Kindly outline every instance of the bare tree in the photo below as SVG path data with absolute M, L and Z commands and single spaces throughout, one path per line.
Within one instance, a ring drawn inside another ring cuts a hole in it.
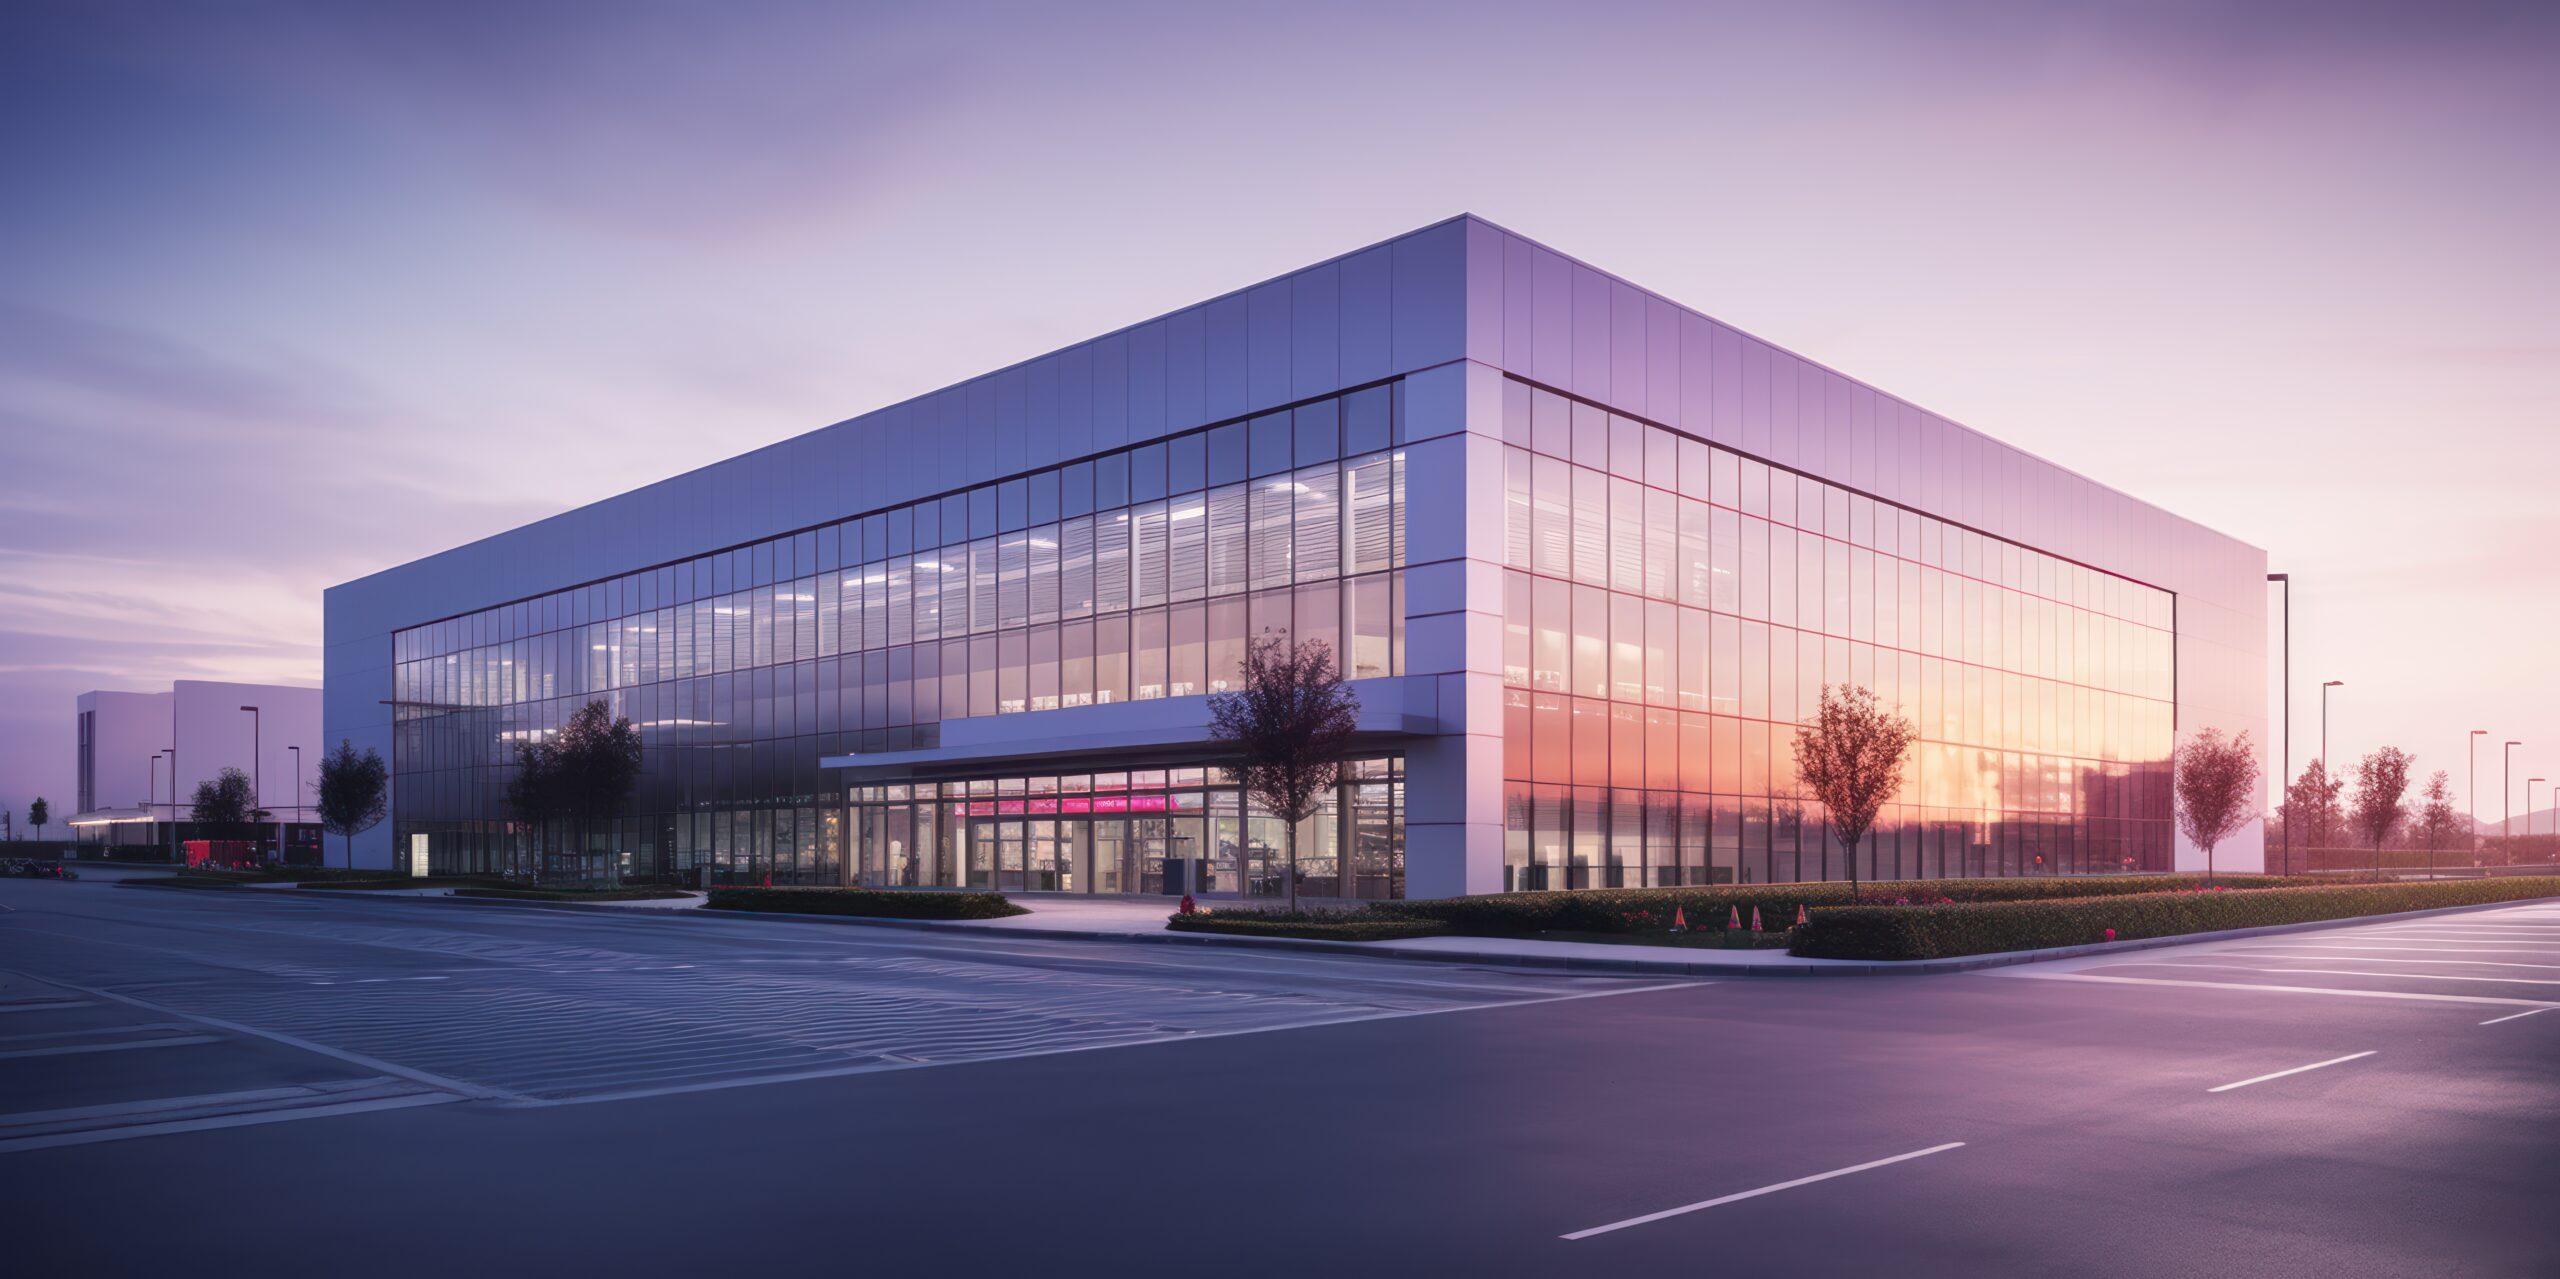
M 2323 846 L 2336 847 L 2346 825 L 2340 800 L 2344 785 L 2343 779 L 2329 776 L 2322 761 L 2314 758 L 2288 787 L 2279 812 L 2287 829 L 2306 852 Z
M 2428 853 L 2428 871 L 2431 879 L 2436 869 L 2436 852 L 2443 842 L 2459 830 L 2463 820 L 2452 801 L 2447 770 L 2438 770 L 2431 775 L 2421 794 L 2422 803 L 2416 815 L 2416 826 Z
M 536 735 L 515 744 L 515 768 L 506 785 L 506 803 L 515 820 L 526 829 L 533 869 L 537 878 L 547 852 L 551 827 L 563 810 L 561 774 L 557 751 L 548 735 Z
M 1287 824 L 1287 909 L 1297 910 L 1297 833 L 1300 823 L 1316 814 L 1339 781 L 1343 756 L 1356 729 L 1358 699 L 1345 684 L 1328 645 L 1315 639 L 1291 646 L 1274 635 L 1250 640 L 1245 655 L 1240 689 L 1210 697 L 1210 736 L 1240 757 L 1227 769 L 1254 801 Z
M 2174 756 L 2174 784 L 2180 829 L 2207 854 L 2207 884 L 2214 878 L 2214 853 L 2217 845 L 2239 831 L 2254 816 L 2256 788 L 2261 775 L 2256 752 L 2246 731 L 2226 740 L 2218 728 L 2206 728 L 2178 747 Z
M 637 784 L 643 764 L 643 746 L 635 725 L 626 717 L 614 716 L 607 701 L 595 698 L 573 712 L 553 741 L 561 768 L 564 805 L 578 843 L 577 853 L 583 868 L 594 825 L 617 819 Z M 618 840 L 608 859 L 609 878 L 618 878 L 620 851 Z
M 1844 684 L 1825 686 L 1816 716 L 1797 727 L 1794 748 L 1799 778 L 1828 811 L 1831 831 L 1846 850 L 1853 901 L 1859 896 L 1857 850 L 1881 809 L 1899 788 L 1914 731 L 1910 722 L 1882 707 L 1872 690 Z
M 378 824 L 386 813 L 388 778 L 386 766 L 378 753 L 369 747 L 359 754 L 344 737 L 339 746 L 322 757 L 313 786 L 324 831 L 341 835 L 346 841 L 348 867 L 352 870 L 352 837 Z
M 2353 820 L 2358 831 L 2374 849 L 2376 872 L 2382 870 L 2382 846 L 2402 818 L 2401 804 L 2406 795 L 2413 758 L 2401 749 L 2387 746 L 2365 756 L 2358 764 Z
M 588 851 L 590 825 L 615 818 L 636 786 L 643 762 L 643 743 L 629 718 L 614 716 L 607 700 L 593 699 L 580 706 L 559 729 L 517 746 L 517 772 L 508 785 L 508 802 L 518 819 L 535 828 L 537 878 L 550 824 L 564 818 L 569 822 L 573 853 L 582 867 Z M 609 863 L 618 871 L 618 857 Z

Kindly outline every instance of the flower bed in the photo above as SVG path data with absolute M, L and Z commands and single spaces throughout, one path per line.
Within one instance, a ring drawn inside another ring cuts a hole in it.
M 990 919 L 1029 913 L 999 893 L 972 891 L 935 891 L 808 887 L 715 887 L 709 890 L 708 909 L 720 910 L 819 914 L 908 919 L 961 920 Z
M 1914 960 L 2069 946 L 2338 919 L 2560 896 L 2560 878 L 2519 877 L 2445 882 L 2286 887 L 2251 890 L 2212 889 L 2041 901 L 1975 902 L 1903 906 L 1842 906 L 1819 909 L 1794 934 L 1789 953 L 1800 957 L 1873 960 Z

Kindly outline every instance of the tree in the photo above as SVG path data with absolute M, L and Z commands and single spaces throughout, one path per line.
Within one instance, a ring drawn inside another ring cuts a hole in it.
M 1239 757 L 1227 770 L 1251 799 L 1287 825 L 1287 910 L 1297 911 L 1297 833 L 1300 823 L 1314 816 L 1339 781 L 1342 758 L 1357 727 L 1358 699 L 1345 683 L 1327 644 L 1313 639 L 1293 645 L 1268 634 L 1247 643 L 1240 689 L 1210 697 L 1210 736 Z
M 629 718 L 614 716 L 607 701 L 598 698 L 580 706 L 560 729 L 519 749 L 519 772 L 509 788 L 510 801 L 529 822 L 544 823 L 556 817 L 570 821 L 574 853 L 582 859 L 589 850 L 587 836 L 591 823 L 615 818 L 636 786 L 643 762 L 643 743 Z
M 1853 902 L 1858 896 L 1857 848 L 1882 808 L 1899 788 L 1914 731 L 1910 722 L 1884 709 L 1872 691 L 1856 685 L 1825 685 L 1817 715 L 1797 727 L 1794 748 L 1798 775 L 1828 811 L 1832 831 L 1847 853 Z
M 2178 824 L 2190 841 L 2205 850 L 2208 885 L 2214 877 L 2214 853 L 2217 845 L 2239 831 L 2253 816 L 2260 772 L 2256 751 L 2245 731 L 2227 740 L 2217 728 L 2207 728 L 2176 748 L 2173 761 Z
M 2343 781 L 2328 774 L 2322 761 L 2314 759 L 2288 788 L 2280 813 L 2288 832 L 2298 832 L 2298 843 L 2307 851 L 2325 846 L 2336 847 L 2346 824 L 2340 804 Z
M 33 800 L 28 811 L 28 822 L 35 831 L 38 839 L 42 840 L 42 830 L 50 822 L 50 810 L 48 801 L 40 796 Z
M 2452 836 L 2460 829 L 2462 819 L 2452 802 L 2447 770 L 2436 770 L 2421 792 L 2422 803 L 2415 817 L 2416 829 L 2429 854 L 2428 867 L 2431 879 L 2435 870 L 2435 855 L 2442 842 Z
M 2353 820 L 2358 831 L 2374 850 L 2376 872 L 2382 870 L 2382 846 L 2402 818 L 2401 804 L 2406 794 L 2413 757 L 2397 748 L 2387 746 L 2365 756 L 2358 765 Z
M 254 807 L 250 778 L 245 772 L 235 767 L 225 767 L 212 779 L 200 781 L 193 792 L 189 820 L 200 825 L 237 826 L 250 823 Z
M 388 770 L 378 753 L 370 747 L 358 754 L 349 740 L 342 738 L 341 744 L 322 757 L 313 786 L 324 831 L 341 835 L 346 840 L 348 865 L 352 870 L 352 837 L 378 824 L 386 813 Z
M 514 773 L 507 782 L 506 801 L 517 822 L 527 828 L 535 865 L 538 869 L 547 847 L 550 828 L 562 809 L 556 748 L 548 737 L 537 736 L 516 744 Z

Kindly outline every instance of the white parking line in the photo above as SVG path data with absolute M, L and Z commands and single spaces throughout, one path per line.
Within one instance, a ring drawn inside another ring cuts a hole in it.
M 2238 982 L 2117 976 L 2073 971 L 2047 972 L 2020 968 L 1981 971 L 1970 975 L 1997 980 L 2022 978 L 2035 980 L 2076 981 L 2238 991 L 2307 994 L 2340 997 L 2515 1006 L 2560 1007 L 2560 1003 L 2512 997 L 2501 997 Z
M 184 1046 L 219 1042 L 219 1037 L 208 1035 L 190 1035 L 97 1044 L 69 1045 L 41 1048 L 0 1051 L 0 1060 L 6 1060 Z
M 2414 980 L 2479 982 L 2501 984 L 2560 985 L 2560 979 L 2418 973 L 2397 973 L 2366 970 L 2334 970 L 2166 960 L 2156 961 L 2133 961 L 2123 966 L 2167 967 L 2186 969 L 2206 969 L 2305 975 L 2333 975 Z
M 2399 956 L 2377 957 L 2331 953 L 2303 954 L 2246 950 L 2214 952 L 2222 955 L 2266 959 L 2312 960 L 2327 962 L 2352 962 L 2382 964 L 2451 965 L 2474 967 L 2500 967 L 2545 970 L 2560 970 L 2560 964 L 2533 963 L 2474 959 L 2428 959 Z
M 1477 1011 L 1495 1010 L 1686 989 L 1717 983 L 1697 981 L 1561 994 L 1544 998 L 1395 1011 L 1142 1039 L 982 1054 L 951 1060 L 888 1060 L 775 1074 L 751 1075 L 554 1098 L 514 1098 L 504 1103 L 514 1108 L 545 1108 L 591 1104 L 868 1074 L 1171 1043 L 1188 1043 L 1220 1038 Z
M 1565 1241 L 1575 1241 L 1623 1229 L 1869 1170 L 1962 1147 L 1964 1142 L 1951 1142 L 1932 1147 L 1703 1201 L 1562 1235 Z
M 2208 1093 L 2219 1093 L 2375 1055 L 2378 1050 L 2368 1050 L 2324 1061 L 2280 1071 L 2210 1088 Z
M 94 1006 L 94 1000 L 34 1000 L 0 1005 L 0 1013 L 38 1012 Z
M 2441 945 L 2387 945 L 2367 943 L 2341 943 L 2289 941 L 2284 945 L 2338 951 L 2357 951 L 2383 953 L 2496 954 L 2507 953 L 2525 953 L 2538 954 L 2553 953 L 2545 948 L 2512 948 L 2493 946 L 2474 946 L 2467 944 Z
M 2492 1025 L 2534 1015 L 2541 1012 L 2549 1011 L 2549 1008 L 2535 1008 L 2521 1012 L 2507 1015 L 2483 1021 L 2480 1025 Z
M 0 1153 L 6 1153 L 108 1142 L 163 1135 L 360 1114 L 368 1112 L 444 1104 L 464 1099 L 448 1093 L 430 1092 L 397 1097 L 324 1105 L 298 1109 L 264 1111 L 0 1140 Z

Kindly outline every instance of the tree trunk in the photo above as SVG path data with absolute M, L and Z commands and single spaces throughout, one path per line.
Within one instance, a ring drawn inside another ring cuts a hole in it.
M 1287 856 L 1286 863 L 1287 885 L 1287 910 L 1293 914 L 1298 911 L 1297 892 L 1297 853 L 1295 836 L 1298 823 L 1294 818 L 1286 822 Z
M 1847 862 L 1853 905 L 1857 904 L 1860 899 L 1860 895 L 1858 868 L 1856 863 L 1857 849 L 1857 842 L 1853 840 L 1845 843 Z

